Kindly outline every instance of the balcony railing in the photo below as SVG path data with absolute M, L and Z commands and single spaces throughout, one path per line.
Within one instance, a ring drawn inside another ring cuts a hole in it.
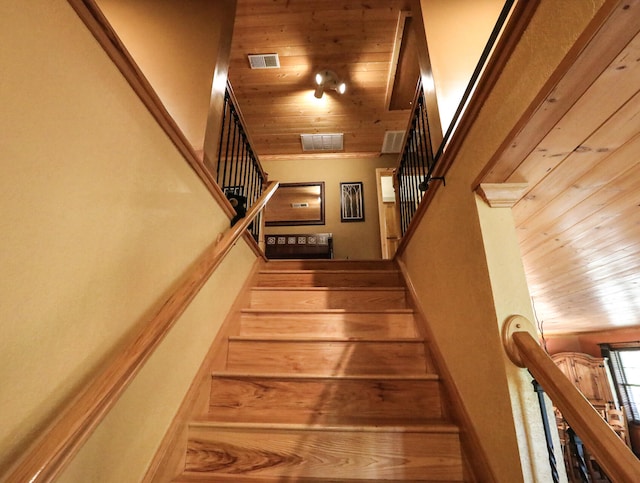
M 414 214 L 417 209 L 430 182 L 433 178 L 432 175 L 435 164 L 434 154 L 431 139 L 425 97 L 421 87 L 418 87 L 418 93 L 415 105 L 413 116 L 402 155 L 396 172 L 400 214 L 401 233 L 404 235 Z
M 472 96 L 477 89 L 494 49 L 499 50 L 497 43 L 516 4 L 516 0 L 506 0 L 481 55 L 442 141 L 435 146 L 432 145 L 432 134 L 429 128 L 429 120 L 425 97 L 422 87 L 418 85 L 418 92 L 414 101 L 414 111 L 407 134 L 405 144 L 396 170 L 397 196 L 399 205 L 401 234 L 404 236 L 432 180 L 445 181 L 445 176 L 448 166 L 438 167 L 438 176 L 433 176 L 437 164 L 448 164 L 445 162 L 439 163 L 455 138 L 465 136 L 460 127 L 464 115 L 472 101 Z M 523 15 L 524 7 L 519 14 Z
M 222 125 L 219 145 L 215 176 L 217 182 L 238 213 L 232 224 L 242 217 L 248 208 L 252 206 L 261 194 L 266 180 L 266 176 L 252 147 L 232 90 L 228 85 L 225 95 Z M 261 223 L 261 213 L 248 228 L 257 242 Z

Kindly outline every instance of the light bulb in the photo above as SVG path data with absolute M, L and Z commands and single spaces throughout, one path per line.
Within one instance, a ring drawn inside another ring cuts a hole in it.
M 315 77 L 316 84 L 318 85 L 322 85 L 323 83 L 323 77 L 321 73 L 317 73 Z
M 346 83 L 343 82 L 339 84 L 337 90 L 339 94 L 344 94 L 346 91 Z

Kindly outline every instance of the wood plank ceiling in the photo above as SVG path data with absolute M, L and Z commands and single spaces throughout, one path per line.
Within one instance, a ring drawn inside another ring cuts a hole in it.
M 527 181 L 529 190 L 513 209 L 527 277 L 536 312 L 546 332 L 582 332 L 636 326 L 640 324 L 640 3 L 632 1 L 633 7 L 621 5 L 580 55 L 560 81 L 553 85 L 538 108 L 499 155 L 496 164 L 482 181 L 492 183 Z
M 344 133 L 344 149 L 339 156 L 379 155 L 386 130 L 405 130 L 408 121 L 409 110 L 388 110 L 387 88 L 391 72 L 396 32 L 400 11 L 409 9 L 407 0 L 343 0 L 339 1 L 315 0 L 298 1 L 284 0 L 238 0 L 229 72 L 229 78 L 249 130 L 253 145 L 261 159 L 318 156 L 302 151 L 300 134 Z M 322 69 L 332 70 L 347 83 L 347 92 L 341 96 L 334 91 L 327 91 L 321 99 L 314 98 L 315 74 Z M 280 69 L 250 69 L 248 54 L 274 54 L 279 55 Z M 417 78 L 417 60 L 416 56 L 416 76 L 408 81 L 411 99 Z

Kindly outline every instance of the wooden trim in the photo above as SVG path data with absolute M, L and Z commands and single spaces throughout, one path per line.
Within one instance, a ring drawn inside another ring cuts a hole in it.
M 505 207 L 510 208 L 514 206 L 524 195 L 528 187 L 528 183 L 482 183 L 476 191 L 490 207 L 495 208 Z
M 136 375 L 213 273 L 278 187 L 278 182 L 271 182 L 244 218 L 226 232 L 219 241 L 213 243 L 208 247 L 176 289 L 149 320 L 135 335 L 124 348 L 108 360 L 87 386 L 65 407 L 54 421 L 28 449 L 23 456 L 9 472 L 7 481 L 28 481 L 32 483 L 51 481 L 56 478 L 75 455 L 116 402 Z
M 183 400 L 157 451 L 142 481 L 143 483 L 162 482 L 170 481 L 179 476 L 183 469 L 186 453 L 188 422 L 197 419 L 208 411 L 212 372 L 223 369 L 228 349 L 228 338 L 233 335 L 238 335 L 240 330 L 240 310 L 247 305 L 250 295 L 250 291 L 260 270 L 264 267 L 264 260 L 258 258 L 228 313 L 224 321 Z
M 443 356 L 436 343 L 424 309 L 408 271 L 403 261 L 395 259 L 406 285 L 408 304 L 415 311 L 416 324 L 419 334 L 425 340 L 434 365 L 442 381 L 444 395 L 443 399 L 448 405 L 444 410 L 448 411 L 453 420 L 460 426 L 460 438 L 462 447 L 465 481 L 474 482 L 484 482 L 489 483 L 498 481 L 488 463 L 488 459 L 480 443 L 480 439 L 463 404 L 462 399 L 453 378 L 449 372 Z
M 134 91 L 206 187 L 225 212 L 230 219 L 235 215 L 235 211 L 223 192 L 205 166 L 203 162 L 166 109 L 157 95 L 97 5 L 94 0 L 67 0 L 95 38 L 123 75 Z
M 517 331 L 512 334 L 513 343 L 519 352 L 519 356 L 529 371 L 549 395 L 555 405 L 560 411 L 573 430 L 577 433 L 608 476 L 612 481 L 627 483 L 637 482 L 640 474 L 640 461 L 635 456 L 580 392 L 539 345 L 538 341 L 528 331 Z
M 469 132 L 474 125 L 483 106 L 490 94 L 540 3 L 540 0 L 519 0 L 514 7 L 513 11 L 478 83 L 474 93 L 458 125 L 452 136 L 446 149 L 437 163 L 433 175 L 435 177 L 445 177 L 451 167 Z M 442 186 L 441 182 L 431 183 L 411 221 L 410 226 L 400 242 L 396 255 L 396 260 L 404 252 L 417 226 L 426 212 L 428 206 Z

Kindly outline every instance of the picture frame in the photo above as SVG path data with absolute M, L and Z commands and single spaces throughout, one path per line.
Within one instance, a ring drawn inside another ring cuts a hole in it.
M 341 182 L 340 184 L 341 222 L 361 222 L 365 221 L 363 182 Z
M 325 225 L 325 198 L 324 181 L 320 182 L 288 183 L 281 183 L 276 191 L 265 207 L 264 213 L 266 226 L 320 225 Z

